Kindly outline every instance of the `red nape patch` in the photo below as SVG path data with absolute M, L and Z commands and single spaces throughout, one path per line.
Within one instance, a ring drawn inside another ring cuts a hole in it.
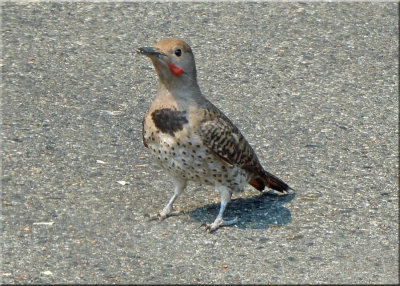
M 169 62 L 168 61 L 168 65 L 170 69 L 170 71 L 171 73 L 176 76 L 180 76 L 183 72 L 184 71 L 180 68 L 176 66 Z

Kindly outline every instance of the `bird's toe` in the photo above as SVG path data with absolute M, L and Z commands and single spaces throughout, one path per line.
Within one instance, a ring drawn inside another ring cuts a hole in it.
M 178 216 L 185 213 L 182 211 L 171 211 L 167 213 L 162 211 L 152 215 L 145 215 L 147 216 L 149 221 L 157 220 L 162 221 L 167 218 L 171 216 Z
M 218 219 L 218 218 L 211 224 L 206 224 L 204 223 L 200 226 L 205 226 L 205 230 L 211 233 L 215 231 L 219 228 L 223 226 L 227 226 L 231 225 L 236 224 L 238 220 L 237 217 L 235 219 L 229 220 Z

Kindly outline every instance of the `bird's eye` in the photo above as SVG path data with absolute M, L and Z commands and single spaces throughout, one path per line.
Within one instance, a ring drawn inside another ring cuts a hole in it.
M 176 51 L 175 49 L 175 55 L 179 57 L 183 54 L 182 53 L 181 49 L 177 49 Z

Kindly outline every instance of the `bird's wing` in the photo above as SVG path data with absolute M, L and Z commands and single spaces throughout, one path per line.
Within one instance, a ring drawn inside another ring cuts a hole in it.
M 214 154 L 227 163 L 231 165 L 237 165 L 246 170 L 256 174 L 262 172 L 263 169 L 253 149 L 238 129 L 229 119 L 219 116 L 203 122 L 200 126 L 199 133 L 204 145 L 208 147 Z
M 222 113 L 218 116 L 214 116 L 202 122 L 199 129 L 199 133 L 204 145 L 208 147 L 215 155 L 230 165 L 237 165 L 251 174 L 249 184 L 261 191 L 267 186 L 280 192 L 285 192 L 291 189 L 288 185 L 277 177 L 263 169 L 253 149 L 235 125 L 225 116 Z

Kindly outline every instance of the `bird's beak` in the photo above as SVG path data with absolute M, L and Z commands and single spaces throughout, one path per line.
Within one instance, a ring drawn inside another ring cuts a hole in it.
M 137 53 L 140 54 L 147 56 L 151 58 L 156 58 L 160 59 L 162 56 L 166 56 L 164 54 L 156 51 L 155 48 L 151 47 L 143 47 L 136 50 Z

